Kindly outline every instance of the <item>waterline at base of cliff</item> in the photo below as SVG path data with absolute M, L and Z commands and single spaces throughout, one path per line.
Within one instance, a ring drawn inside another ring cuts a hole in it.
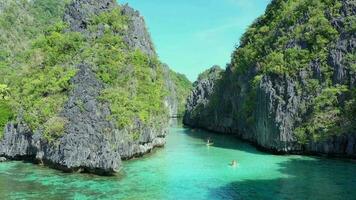
M 143 158 L 124 162 L 122 171 L 116 177 L 103 177 L 86 174 L 69 174 L 28 163 L 13 161 L 0 164 L 0 199 L 14 199 L 18 198 L 35 199 L 46 197 L 46 199 L 175 199 L 301 199 L 311 198 L 316 199 L 352 199 L 356 194 L 356 166 L 354 162 L 349 160 L 340 160 L 301 156 L 282 156 L 272 155 L 257 151 L 253 146 L 227 135 L 219 135 L 204 131 L 179 127 L 170 128 L 170 133 L 167 138 L 167 144 L 165 148 L 161 148 Z M 208 136 L 215 142 L 213 146 L 207 148 L 205 141 Z M 228 165 L 234 159 L 238 161 L 238 167 L 234 168 Z

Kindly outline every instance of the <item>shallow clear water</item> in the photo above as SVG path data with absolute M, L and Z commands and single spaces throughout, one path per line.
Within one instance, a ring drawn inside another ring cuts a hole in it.
M 124 167 L 122 173 L 115 177 L 102 177 L 85 174 L 67 174 L 43 167 L 21 162 L 0 163 L 0 199 L 128 199 L 132 200 L 143 199 L 263 199 L 356 199 L 356 162 L 344 160 L 332 160 L 301 156 L 279 156 L 266 154 L 258 151 L 253 147 L 236 139 L 226 136 L 217 135 L 201 131 L 182 128 L 171 128 L 171 132 L 168 137 L 166 147 L 158 150 L 151 154 L 140 159 L 124 162 Z M 209 136 L 214 140 L 214 146 L 207 147 L 203 141 Z M 229 162 L 234 159 L 238 160 L 239 166 L 235 168 L 229 166 Z

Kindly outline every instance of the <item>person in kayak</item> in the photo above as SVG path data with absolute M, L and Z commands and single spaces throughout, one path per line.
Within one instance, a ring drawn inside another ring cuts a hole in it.
M 213 143 L 210 137 L 207 139 L 207 141 L 206 145 L 209 146 L 213 144 Z
M 235 160 L 232 160 L 230 165 L 233 167 L 236 167 L 238 164 L 239 163 Z

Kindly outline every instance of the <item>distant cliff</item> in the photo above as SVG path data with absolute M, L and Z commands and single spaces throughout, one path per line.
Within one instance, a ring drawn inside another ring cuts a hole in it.
M 115 0 L 105 0 L 101 1 L 89 0 L 59 1 L 40 0 L 28 1 L 14 1 L 6 0 L 0 4 L 1 49 L 0 54 L 0 83 L 3 87 L 0 102 L 0 127 L 5 131 L 0 133 L 0 155 L 13 159 L 28 159 L 67 171 L 85 171 L 102 174 L 111 174 L 121 169 L 121 160 L 139 156 L 151 151 L 155 147 L 164 146 L 166 133 L 167 135 L 170 108 L 177 108 L 182 103 L 179 90 L 183 86 L 171 78 L 171 71 L 158 60 L 143 18 L 138 12 L 128 6 L 119 6 Z M 168 96 L 172 101 L 167 101 Z M 170 74 L 166 74 L 167 68 Z
M 181 74 L 173 71 L 167 66 L 165 66 L 164 75 L 165 73 L 166 80 L 165 78 L 165 83 L 169 91 L 169 95 L 166 98 L 166 105 L 168 108 L 170 117 L 173 118 L 182 118 L 184 114 L 185 110 L 186 100 L 187 96 L 189 95 L 192 88 L 192 84 L 184 74 Z
M 231 62 L 223 73 L 213 69 L 207 72 L 207 78 L 198 80 L 192 93 L 188 98 L 184 123 L 191 126 L 203 128 L 214 131 L 233 134 L 250 141 L 267 150 L 282 153 L 290 152 L 295 153 L 319 153 L 344 156 L 356 157 L 356 123 L 355 119 L 356 109 L 356 56 L 355 52 L 356 42 L 356 1 L 348 0 L 329 1 L 325 0 L 273 0 L 268 7 L 264 15 L 259 18 L 254 22 L 243 36 L 238 47 L 233 54 Z

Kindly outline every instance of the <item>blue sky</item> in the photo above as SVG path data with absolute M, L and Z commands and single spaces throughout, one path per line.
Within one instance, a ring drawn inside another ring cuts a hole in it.
M 175 71 L 185 74 L 193 82 L 201 72 L 215 64 L 225 67 L 230 60 L 231 54 L 245 30 L 258 16 L 262 15 L 270 0 L 119 0 L 119 3 L 128 3 L 134 8 L 138 10 L 145 19 L 150 33 L 161 61 L 166 63 Z

